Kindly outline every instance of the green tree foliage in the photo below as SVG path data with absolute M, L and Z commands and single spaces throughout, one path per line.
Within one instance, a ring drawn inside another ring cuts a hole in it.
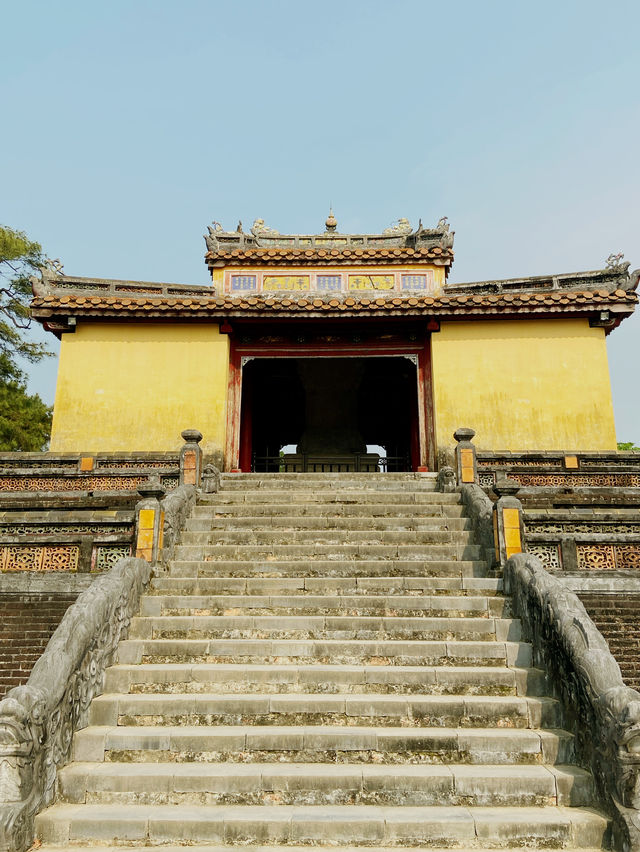
M 640 452 L 640 447 L 636 446 L 633 442 L 618 442 L 617 447 L 618 451 L 630 452 Z
M 51 421 L 51 410 L 38 395 L 28 395 L 24 373 L 18 365 L 18 357 L 34 363 L 49 354 L 43 344 L 30 341 L 24 335 L 30 324 L 29 302 L 31 297 L 30 276 L 41 269 L 45 261 L 41 246 L 27 237 L 24 233 L 5 226 L 0 226 L 0 451 L 33 450 L 37 451 L 45 448 L 49 437 Z

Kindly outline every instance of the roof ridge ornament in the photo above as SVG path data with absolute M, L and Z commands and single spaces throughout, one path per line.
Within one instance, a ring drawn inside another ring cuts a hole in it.
M 408 219 L 404 217 L 401 217 L 394 222 L 391 226 L 383 230 L 383 235 L 396 236 L 412 234 L 413 229 Z
M 273 229 L 266 225 L 264 219 L 259 218 L 254 220 L 254 222 L 251 228 L 251 232 L 254 236 L 258 237 L 263 236 L 272 236 L 279 235 L 279 231 Z
M 333 213 L 331 204 L 329 214 L 325 222 L 326 233 L 331 233 L 336 231 L 337 227 L 337 221 Z
M 624 255 L 623 251 L 616 253 L 612 253 L 607 257 L 605 269 L 620 273 L 626 273 L 631 263 L 627 261 L 623 261 Z

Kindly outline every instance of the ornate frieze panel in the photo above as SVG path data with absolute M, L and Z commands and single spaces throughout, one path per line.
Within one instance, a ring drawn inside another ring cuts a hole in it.
M 287 270 L 287 274 L 278 275 L 265 271 L 258 270 L 247 274 L 225 270 L 224 291 L 228 293 L 306 291 L 330 292 L 353 291 L 391 291 L 433 293 L 437 290 L 434 269 L 409 269 L 367 268 L 360 270 L 324 269 L 320 272 L 312 272 L 308 268 Z
M 53 476 L 49 477 L 35 476 L 0 476 L 0 492 L 69 491 L 135 490 L 148 480 L 148 475 L 118 476 L 101 475 L 93 476 Z M 179 476 L 162 476 L 162 483 L 166 490 L 171 490 L 178 486 Z
M 94 548 L 92 563 L 92 570 L 96 572 L 102 572 L 108 570 L 120 559 L 131 555 L 131 547 L 127 545 L 100 545 Z
M 116 535 L 127 536 L 132 535 L 133 528 L 132 524 L 64 524 L 55 522 L 50 524 L 0 523 L 0 536 L 14 535 L 39 536 L 49 536 L 73 534 L 78 534 L 95 536 L 104 535 Z
M 116 469 L 146 470 L 147 469 L 162 469 L 171 470 L 176 468 L 178 464 L 178 458 L 174 460 L 156 461 L 148 461 L 144 460 L 136 461 L 113 461 L 109 459 L 103 459 L 97 460 L 97 467 L 101 468 Z
M 550 571 L 560 570 L 562 567 L 560 555 L 560 549 L 558 543 L 536 543 L 527 544 L 527 552 L 537 557 L 542 563 L 545 568 Z
M 599 543 L 577 543 L 577 558 L 578 568 L 585 570 L 594 570 L 598 571 L 640 569 L 640 543 L 613 544 Z
M 0 570 L 5 571 L 77 571 L 80 549 L 78 545 L 66 544 L 64 545 L 28 545 L 12 546 L 8 545 L 0 546 Z
M 525 523 L 527 532 L 536 533 L 575 533 L 579 534 L 586 533 L 604 534 L 608 533 L 616 535 L 635 534 L 640 533 L 640 520 L 636 523 L 631 522 L 601 523 L 578 520 L 556 521 L 528 521 L 525 514 Z
M 510 471 L 509 476 L 517 480 L 524 487 L 531 486 L 554 487 L 640 487 L 640 474 L 630 473 L 585 473 L 581 474 L 571 473 L 560 473 L 532 474 Z

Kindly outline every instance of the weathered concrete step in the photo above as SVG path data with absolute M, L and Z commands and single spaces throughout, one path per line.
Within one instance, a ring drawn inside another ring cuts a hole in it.
M 426 532 L 439 529 L 464 530 L 471 529 L 470 519 L 466 517 L 452 517 L 439 514 L 428 518 L 421 512 L 419 516 L 383 517 L 304 516 L 292 515 L 274 516 L 270 515 L 242 516 L 226 515 L 222 517 L 210 515 L 206 516 L 198 515 L 188 519 L 185 526 L 185 531 L 196 532 L 219 530 L 231 531 L 252 530 L 291 531 L 298 530 L 337 531 L 352 532 L 357 531 Z
M 209 804 L 295 805 L 300 804 L 373 804 L 427 806 L 589 806 L 594 798 L 593 777 L 577 767 L 513 766 L 417 765 L 325 764 L 321 763 L 272 765 L 259 764 L 141 763 L 93 763 L 69 764 L 59 772 L 58 779 L 61 800 L 72 803 Z
M 403 727 L 320 725 L 309 726 L 249 725 L 167 725 L 166 726 L 90 726 L 75 732 L 73 742 L 73 761 L 140 762 L 190 762 L 217 763 L 227 761 L 246 763 L 276 762 L 281 763 L 339 762 L 387 764 L 409 763 L 486 765 L 537 764 L 545 765 L 570 764 L 574 758 L 574 742 L 571 733 L 560 729 L 490 728 Z
M 387 638 L 459 640 L 489 639 L 520 641 L 520 620 L 507 618 L 466 616 L 462 617 L 397 616 L 277 615 L 244 615 L 206 616 L 188 616 L 137 616 L 132 619 L 129 638 L 226 638 L 260 638 L 375 639 L 383 640 Z
M 446 559 L 456 561 L 481 560 L 481 550 L 478 545 L 459 543 L 452 536 L 466 536 L 466 533 L 446 533 L 453 538 L 450 543 L 404 545 L 336 544 L 318 544 L 226 545 L 196 545 L 178 544 L 175 549 L 175 560 L 226 561 L 266 561 L 335 560 L 343 561 L 352 560 L 373 560 L 371 559 L 425 561 Z
M 206 497 L 201 497 L 192 514 L 193 518 L 204 519 L 253 517 L 276 518 L 290 516 L 295 513 L 296 518 L 314 519 L 331 518 L 357 519 L 361 518 L 367 521 L 382 519 L 428 520 L 443 517 L 460 518 L 465 516 L 465 507 L 458 501 L 421 503 L 417 508 L 416 503 L 389 502 L 383 499 L 376 503 L 361 504 L 357 502 L 340 503 L 306 502 L 294 506 L 290 503 L 228 503 L 202 502 Z
M 214 545 L 219 546 L 240 545 L 244 546 L 305 545 L 317 544 L 336 545 L 381 545 L 385 546 L 400 545 L 411 547 L 419 545 L 446 544 L 450 543 L 465 544 L 472 542 L 472 533 L 468 530 L 450 528 L 444 521 L 440 527 L 422 531 L 411 531 L 326 529 L 320 530 L 299 529 L 291 530 L 271 529 L 263 530 L 253 529 L 236 530 L 222 529 L 198 531 L 182 531 L 180 540 L 182 545 Z
M 543 695 L 544 674 L 541 670 L 522 666 L 506 667 L 504 649 L 500 649 L 500 643 L 495 643 L 503 656 L 492 659 L 487 651 L 489 666 L 480 662 L 480 654 L 474 649 L 478 662 L 475 666 L 457 666 L 444 656 L 443 664 L 432 666 L 308 664 L 188 663 L 146 663 L 113 665 L 106 670 L 104 689 L 105 693 L 200 692 L 218 692 L 307 693 L 338 694 L 358 692 L 367 693 L 390 693 L 506 695 Z M 522 656 L 527 662 L 531 654 L 530 647 L 509 643 L 512 657 Z
M 320 559 L 292 560 L 271 558 L 264 560 L 230 560 L 204 561 L 199 558 L 176 558 L 171 562 L 169 577 L 242 577 L 253 576 L 269 578 L 294 576 L 323 577 L 423 576 L 428 577 L 485 578 L 487 573 L 486 563 L 478 559 L 466 559 L 454 560 L 434 555 L 430 560 L 407 560 L 367 559 L 336 559 L 326 560 Z
M 414 594 L 372 595 L 368 594 L 348 595 L 291 594 L 287 595 L 231 594 L 198 596 L 192 595 L 146 595 L 142 598 L 140 612 L 142 616 L 185 615 L 270 614 L 295 615 L 302 611 L 311 614 L 324 614 L 338 611 L 356 615 L 367 615 L 376 614 L 393 616 L 413 613 L 431 616 L 509 616 L 511 612 L 511 600 L 498 595 L 491 597 L 476 595 L 425 595 L 418 591 Z
M 227 577 L 197 578 L 166 576 L 156 577 L 149 588 L 148 594 L 155 595 L 177 594 L 198 596 L 229 593 L 242 594 L 289 594 L 294 593 L 364 595 L 384 595 L 419 592 L 430 595 L 483 595 L 494 596 L 502 591 L 503 581 L 497 578 L 399 576 L 362 577 L 277 577 L 273 578 L 253 577 Z
M 221 474 L 221 481 L 243 481 L 249 484 L 256 480 L 261 480 L 297 482 L 309 482 L 328 481 L 339 482 L 352 479 L 367 483 L 396 480 L 401 481 L 420 481 L 437 480 L 437 473 L 432 471 L 364 472 L 356 471 L 336 472 L 241 472 L 237 473 L 225 472 Z
M 558 727 L 561 723 L 560 705 L 556 700 L 544 697 L 457 695 L 350 694 L 292 693 L 266 694 L 234 693 L 153 693 L 131 694 L 107 693 L 94 698 L 89 711 L 89 725 L 203 724 L 240 725 L 304 725 L 323 724 L 391 726 L 440 727 L 525 728 Z
M 416 505 L 433 504 L 437 505 L 458 504 L 462 501 L 458 493 L 439 493 L 432 491 L 406 490 L 397 490 L 331 489 L 316 490 L 312 489 L 270 489 L 261 489 L 225 490 L 213 495 L 203 495 L 199 497 L 199 505 L 212 504 L 218 506 L 225 504 L 277 504 L 281 505 L 310 503 L 327 505 L 356 503 L 360 505 L 401 504 L 412 504 Z
M 315 493 L 325 491 L 362 491 L 379 493 L 407 491 L 414 492 L 436 492 L 435 478 L 421 480 L 379 479 L 375 481 L 371 481 L 349 477 L 342 478 L 338 481 L 329 479 L 303 480 L 283 480 L 260 477 L 249 482 L 240 480 L 226 479 L 221 481 L 220 494 L 236 491 L 249 492 L 259 490 L 275 491 L 286 490 L 304 491 L 311 490 Z
M 285 846 L 273 845 L 266 847 L 262 845 L 242 844 L 243 852 L 306 852 L 310 847 L 291 844 Z M 87 844 L 81 841 L 77 844 L 70 843 L 38 846 L 39 852 L 69 852 L 87 848 Z M 362 846 L 357 846 L 344 844 L 332 846 L 313 845 L 314 852 L 362 852 Z M 231 852 L 229 845 L 213 845 L 200 843 L 194 844 L 190 842 L 189 846 L 194 848 L 199 852 Z M 111 846 L 100 843 L 100 852 L 139 852 L 140 846 L 131 846 L 123 845 Z M 471 846 L 465 844 L 455 846 L 456 852 L 490 852 L 487 847 Z M 398 846 L 376 846 L 366 845 L 367 852 L 398 852 Z M 162 852 L 184 852 L 184 845 L 178 846 L 162 843 Z M 522 852 L 523 846 L 501 846 L 502 852 Z M 429 845 L 429 852 L 451 852 L 451 847 L 444 848 Z M 602 846 L 597 849 L 583 847 L 580 852 L 602 852 Z
M 173 807 L 169 805 L 98 805 L 58 804 L 47 809 L 36 817 L 37 838 L 46 843 L 135 841 L 150 843 L 179 842 L 243 844 L 247 842 L 274 844 L 300 843 L 304 845 L 353 843 L 357 845 L 390 844 L 461 846 L 500 848 L 510 845 L 551 848 L 570 848 L 598 847 L 605 843 L 608 821 L 596 812 L 580 808 L 390 807 L 372 805 L 314 806 L 207 806 Z

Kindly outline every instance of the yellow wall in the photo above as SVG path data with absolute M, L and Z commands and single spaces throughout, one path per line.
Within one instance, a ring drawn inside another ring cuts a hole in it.
M 616 441 L 604 329 L 590 328 L 587 319 L 541 320 L 442 322 L 441 331 L 432 335 L 434 394 L 437 442 L 439 448 L 456 444 L 451 434 L 461 425 L 476 429 L 474 442 L 480 450 L 616 450 Z
M 179 449 L 183 442 L 179 433 L 186 428 L 198 428 L 204 435 L 202 446 L 206 453 L 220 452 L 224 445 L 229 352 L 228 336 L 219 334 L 218 325 L 178 324 L 79 323 L 75 333 L 62 335 L 51 443 L 51 451 L 166 451 Z

